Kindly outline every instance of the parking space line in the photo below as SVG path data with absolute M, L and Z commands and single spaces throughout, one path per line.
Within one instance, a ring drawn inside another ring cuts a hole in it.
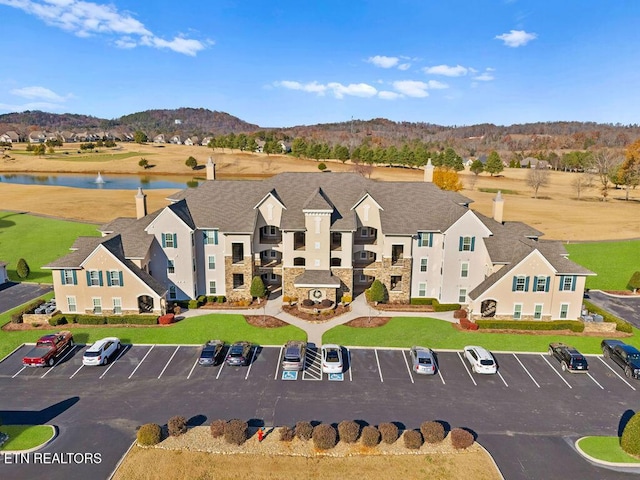
M 572 388 L 572 387 L 562 375 L 553 367 L 544 354 L 540 354 L 540 356 L 548 365 L 562 380 L 571 390 Z
M 323 381 L 323 376 L 321 366 L 320 352 L 318 351 L 308 349 L 305 356 L 305 360 L 304 367 L 302 373 L 302 379 L 304 380 Z M 314 355 L 311 354 L 312 351 Z
M 222 362 L 219 370 L 215 378 L 218 379 L 226 363 L 226 362 L 224 359 L 223 362 Z
M 180 346 L 178 346 L 166 364 L 161 372 L 157 378 L 160 379 L 166 369 L 176 354 Z
M 110 364 L 99 378 L 100 379 L 102 379 L 116 362 L 123 356 L 125 352 L 132 348 L 132 345 L 126 345 L 122 350 L 116 359 Z
M 277 380 L 280 366 L 281 364 L 281 360 L 283 352 L 284 347 L 282 346 L 281 345 L 276 368 L 275 374 L 274 376 L 274 380 Z
M 637 389 L 634 387 L 630 384 L 612 368 L 601 358 L 603 357 L 598 356 L 598 359 L 608 368 L 626 384 L 633 390 L 635 391 Z
M 83 364 L 68 378 L 72 379 L 84 366 L 84 364 Z
M 155 346 L 156 345 L 152 345 L 148 352 L 145 355 L 140 362 L 136 366 L 133 371 L 129 376 L 128 379 L 131 379 L 132 377 L 140 366 L 144 361 Z
M 198 363 L 198 359 L 197 357 L 187 377 L 187 381 L 189 379 L 193 372 L 195 368 Z
M 471 373 L 468 368 L 461 355 L 460 352 L 456 352 L 465 369 L 465 370 L 471 379 L 474 385 L 477 386 L 477 384 Z
M 251 361 L 248 368 L 247 372 L 245 376 L 245 380 L 247 380 L 252 367 L 254 362 L 257 349 L 257 347 L 256 346 L 253 350 L 253 353 Z
M 383 376 L 381 370 L 378 354 L 376 349 L 374 349 L 374 353 L 376 358 L 376 363 L 377 363 L 380 380 L 381 382 L 385 381 L 383 379 Z
M 499 371 L 497 371 L 498 376 L 499 376 L 505 385 L 507 388 L 508 386 L 508 384 L 507 383 Z
M 593 382 L 597 385 L 602 389 L 604 390 L 604 387 L 598 382 L 593 378 L 591 374 L 587 372 L 587 376 L 593 380 Z
M 415 383 L 414 380 L 412 372 L 406 357 L 405 351 L 402 351 L 402 355 L 405 362 L 406 367 L 408 371 L 409 375 L 410 378 L 412 383 Z
M 47 375 L 58 365 L 68 357 L 75 350 L 77 345 L 73 345 L 71 349 L 61 358 L 51 367 L 39 378 L 43 378 Z
M 20 374 L 20 373 L 28 367 L 24 366 L 19 370 L 19 371 L 14 374 L 11 378 L 14 378 Z
M 531 379 L 538 388 L 540 388 L 540 386 L 536 380 L 535 379 L 516 355 L 515 353 L 511 355 L 513 355 L 521 366 Z
M 353 380 L 352 373 L 352 368 L 350 350 L 347 348 L 346 348 L 349 365 L 349 378 L 351 382 Z

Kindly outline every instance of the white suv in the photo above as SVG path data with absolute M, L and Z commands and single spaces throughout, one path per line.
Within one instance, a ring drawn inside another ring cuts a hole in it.
M 120 347 L 120 340 L 115 337 L 108 337 L 97 341 L 86 350 L 83 356 L 83 365 L 87 366 L 104 365 L 116 354 Z
M 473 371 L 480 374 L 497 374 L 497 366 L 493 356 L 489 351 L 482 347 L 478 346 L 466 346 L 464 349 L 464 353 L 466 358 L 469 362 Z

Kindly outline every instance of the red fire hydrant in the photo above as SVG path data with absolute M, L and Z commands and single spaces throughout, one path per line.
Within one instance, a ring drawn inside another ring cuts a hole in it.
M 258 435 L 258 441 L 261 443 L 264 437 L 264 429 L 261 427 L 260 427 L 257 433 Z

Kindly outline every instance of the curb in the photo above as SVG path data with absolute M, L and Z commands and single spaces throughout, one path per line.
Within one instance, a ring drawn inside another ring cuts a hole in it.
M 638 295 L 625 295 L 613 294 L 602 290 L 596 289 L 592 289 L 589 291 L 592 291 L 600 293 L 609 297 L 616 298 L 632 299 L 636 299 L 640 301 L 640 296 Z
M 59 431 L 57 427 L 53 425 L 47 425 L 52 429 L 53 433 L 51 438 L 44 443 L 30 449 L 20 450 L 8 450 L 0 452 L 0 455 L 4 455 L 7 454 L 12 455 L 29 453 L 37 451 L 47 446 L 55 440 L 59 434 Z
M 476 441 L 475 443 L 485 452 L 490 459 L 494 467 L 502 480 L 505 480 L 505 478 L 497 464 L 495 460 L 488 450 L 480 443 Z
M 24 346 L 29 344 L 22 343 L 0 360 L 0 363 L 4 362 L 6 360 L 17 351 Z M 33 345 L 35 345 L 34 343 Z
M 590 461 L 597 464 L 610 467 L 622 467 L 638 469 L 640 473 L 640 462 L 636 463 L 629 463 L 611 462 L 599 459 L 588 454 L 582 450 L 579 446 L 579 442 L 583 439 L 588 437 L 584 436 L 586 437 L 581 437 L 574 442 L 574 445 L 578 453 L 585 458 Z

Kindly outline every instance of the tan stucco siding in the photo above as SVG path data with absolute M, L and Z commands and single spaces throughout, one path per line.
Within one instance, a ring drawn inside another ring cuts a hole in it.
M 331 215 L 327 212 L 314 212 L 305 214 L 306 239 L 306 270 L 330 270 L 330 227 Z

